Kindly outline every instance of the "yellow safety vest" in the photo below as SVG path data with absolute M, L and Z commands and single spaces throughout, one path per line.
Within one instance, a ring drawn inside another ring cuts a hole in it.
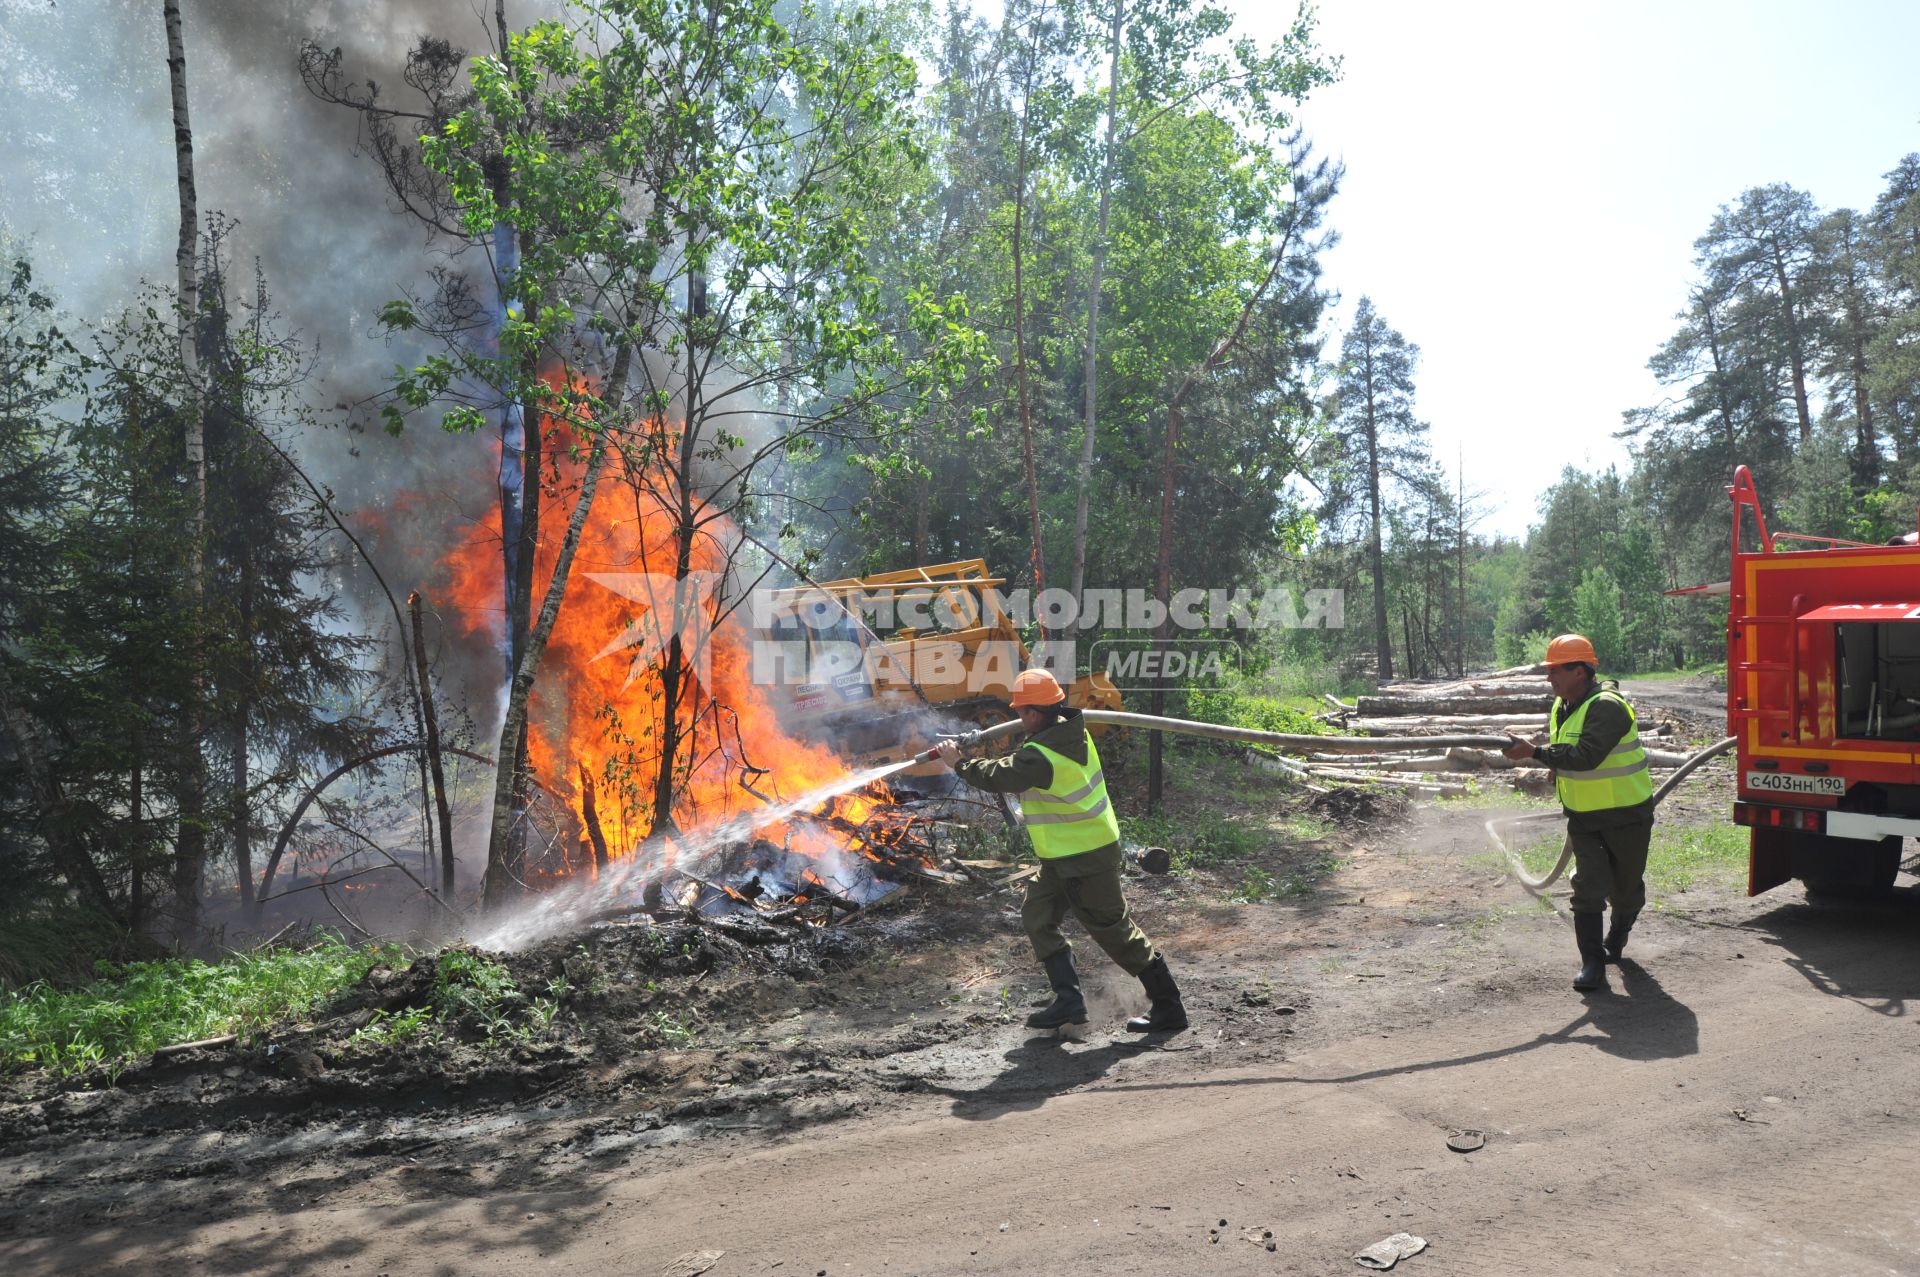
M 1633 806 L 1650 800 L 1653 792 L 1647 757 L 1639 742 L 1636 716 L 1631 705 L 1615 691 L 1596 691 L 1563 719 L 1566 704 L 1556 697 L 1551 712 L 1551 740 L 1554 745 L 1577 745 L 1588 707 L 1604 696 L 1624 706 L 1630 719 L 1628 731 L 1596 768 L 1586 771 L 1556 770 L 1556 791 L 1563 806 L 1567 811 L 1582 812 Z
M 1079 764 L 1047 747 L 1028 742 L 1052 764 L 1051 782 L 1046 788 L 1023 791 L 1020 796 L 1023 816 L 1037 856 L 1045 860 L 1088 852 L 1119 841 L 1118 821 L 1108 798 L 1100 758 L 1089 737 L 1086 764 Z

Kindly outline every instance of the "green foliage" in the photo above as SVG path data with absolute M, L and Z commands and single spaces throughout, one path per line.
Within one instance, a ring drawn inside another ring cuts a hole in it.
M 50 326 L 51 300 L 33 291 L 25 261 L 15 261 L 0 307 L 0 585 L 0 685 L 7 705 L 4 755 L 0 755 L 0 816 L 20 887 L 8 911 L 18 926 L 73 902 L 137 935 L 152 924 L 158 893 L 175 894 L 175 918 L 191 920 L 213 856 L 250 878 L 252 845 L 266 812 L 302 786 L 305 768 L 337 758 L 364 738 L 362 644 L 338 604 L 342 563 L 319 497 L 288 460 L 283 423 L 303 419 L 298 393 L 309 357 L 274 331 L 263 281 L 256 284 L 251 316 L 237 319 L 227 297 L 222 246 L 232 227 L 215 219 L 202 261 L 195 384 L 185 384 L 172 298 L 149 289 L 142 305 L 97 328 L 85 357 Z M 191 422 L 205 439 L 205 531 L 198 524 L 183 436 Z M 56 876 L 67 897 L 47 894 Z
M 376 1010 L 366 1025 L 355 1033 L 352 1040 L 397 1045 L 430 1036 L 436 1029 L 436 1018 L 432 1008 L 423 1006 L 403 1009 L 397 1012 L 380 1009 Z
M 1611 573 L 1604 567 L 1595 567 L 1585 573 L 1573 599 L 1572 631 L 1585 635 L 1593 645 L 1602 671 L 1617 672 L 1629 669 L 1626 659 L 1627 638 L 1621 611 L 1621 593 Z
M 1553 635 L 1544 629 L 1525 630 L 1533 605 L 1517 590 L 1502 603 L 1497 615 L 1494 634 L 1495 660 L 1498 667 L 1505 668 L 1538 662 L 1543 658 L 1546 645 Z
M 1250 866 L 1244 871 L 1241 881 L 1227 894 L 1230 900 L 1241 903 L 1259 903 L 1276 897 L 1280 894 L 1282 883 L 1271 874 L 1258 866 Z
M 1280 697 L 1229 688 L 1194 690 L 1187 695 L 1185 716 L 1196 721 L 1284 734 L 1331 734 L 1335 729 L 1313 717 L 1320 711 L 1297 704 L 1290 704 Z
M 568 987 L 564 977 L 548 983 L 547 997 L 528 997 L 505 966 L 488 953 L 458 945 L 435 956 L 432 990 L 424 1003 L 395 1012 L 381 1012 L 355 1034 L 355 1040 L 398 1044 L 416 1038 L 433 1038 L 455 1030 L 493 1042 L 529 1039 L 547 1031 L 558 1014 L 560 1001 Z
M 586 434 L 620 415 L 611 407 L 627 389 L 549 373 L 583 327 L 617 347 L 651 348 L 698 379 L 714 355 L 734 364 L 745 384 L 692 399 L 697 413 L 723 412 L 730 396 L 783 385 L 838 418 L 854 403 L 875 414 L 890 378 L 932 393 L 980 352 L 961 299 L 911 287 L 894 296 L 890 314 L 866 257 L 873 236 L 885 230 L 904 170 L 920 162 L 908 116 L 917 73 L 874 11 L 857 6 L 776 17 L 774 0 L 719 0 L 717 8 L 605 0 L 579 0 L 582 25 L 546 20 L 512 36 L 504 53 L 471 63 L 471 103 L 422 140 L 421 163 L 445 179 L 448 197 L 470 239 L 511 232 L 519 254 L 496 354 L 456 341 L 399 377 L 389 424 L 472 383 L 504 388 L 515 401 Z M 414 307 L 395 301 L 381 311 L 384 324 L 402 330 L 420 323 Z M 664 413 L 673 395 L 653 385 L 640 398 L 644 413 Z M 457 405 L 443 423 L 464 434 L 479 420 Z M 712 431 L 694 447 L 701 457 L 720 457 Z M 917 357 L 903 356 L 901 333 L 919 338 Z
M 1915 512 L 1920 506 L 1912 493 L 1883 488 L 1860 494 L 1848 514 L 1845 524 L 1847 538 L 1870 543 L 1883 543 L 1910 530 L 1908 525 L 1915 521 Z
M 120 922 L 94 911 L 65 904 L 57 898 L 36 902 L 15 898 L 0 914 L 0 993 L 40 982 L 57 987 L 69 987 L 92 979 L 99 961 L 120 962 L 160 955 L 160 947 L 128 932 Z
M 134 1059 L 168 1044 L 233 1033 L 246 1036 L 278 1021 L 301 1018 L 359 980 L 378 962 L 392 959 L 392 953 L 350 947 L 334 936 L 299 950 L 276 949 L 236 955 L 216 964 L 186 959 L 99 965 L 99 979 L 81 988 L 63 991 L 41 982 L 6 995 L 0 1006 L 0 1068 L 12 1070 L 42 1069 L 64 1077 L 101 1065 L 114 1075 Z
M 476 950 L 456 948 L 442 953 L 437 960 L 433 1006 L 442 1018 L 455 1018 L 468 1013 L 490 1019 L 499 1016 L 507 1005 L 525 1000 L 508 970 L 491 956 Z
M 667 1046 L 684 1049 L 693 1045 L 698 1036 L 690 1024 L 664 1010 L 655 1010 L 649 1017 L 647 1023 L 652 1032 Z
M 1115 100 L 1115 150 L 1103 145 L 1108 84 L 1082 84 L 1082 66 L 1107 67 L 1107 23 L 1077 5 L 1062 11 L 1020 0 L 997 26 L 956 12 L 926 36 L 924 59 L 935 71 L 918 127 L 932 145 L 918 209 L 900 237 L 873 245 L 876 268 L 890 290 L 966 295 L 970 312 L 995 335 L 992 359 L 942 397 L 905 407 L 902 432 L 862 449 L 832 450 L 802 472 L 796 546 L 821 541 L 842 517 L 856 520 L 862 535 L 830 560 L 852 572 L 980 556 L 1024 585 L 1032 549 L 1013 396 L 1016 246 L 1020 263 L 1021 317 L 1033 415 L 1042 563 L 1049 586 L 1070 581 L 1087 385 L 1088 292 L 1095 253 L 1104 246 L 1094 393 L 1096 462 L 1088 478 L 1085 578 L 1090 588 L 1150 583 L 1169 392 L 1226 334 L 1275 253 L 1284 260 L 1268 304 L 1255 316 L 1243 353 L 1188 398 L 1174 502 L 1177 523 L 1205 517 L 1209 537 L 1176 539 L 1175 580 L 1225 586 L 1251 582 L 1275 547 L 1303 542 L 1308 520 L 1286 484 L 1311 440 L 1314 333 L 1326 295 L 1317 282 L 1318 221 L 1338 176 L 1285 135 L 1286 103 L 1329 78 L 1304 21 L 1270 49 L 1223 38 L 1233 19 L 1221 5 L 1177 3 L 1130 4 Z M 1097 246 L 1103 188 L 1108 196 L 1106 244 Z
M 1319 466 L 1325 495 L 1320 519 L 1331 534 L 1365 546 L 1372 605 L 1369 629 L 1379 678 L 1394 674 L 1385 551 L 1397 501 L 1440 500 L 1433 459 L 1426 444 L 1428 426 L 1414 412 L 1415 376 L 1420 351 L 1378 313 L 1369 298 L 1362 296 L 1341 347 L 1336 386 L 1330 409 L 1337 428 L 1326 439 Z

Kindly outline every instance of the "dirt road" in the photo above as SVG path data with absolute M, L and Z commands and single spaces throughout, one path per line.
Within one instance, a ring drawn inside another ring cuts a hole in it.
M 496 1099 L 450 1107 L 431 1094 L 367 1110 L 340 1096 L 294 1123 L 266 1113 L 196 1129 L 178 1088 L 160 1099 L 73 1097 L 0 1128 L 0 1272 L 39 1273 L 738 1274 L 1355 1273 L 1354 1251 L 1401 1230 L 1430 1243 L 1396 1270 L 1412 1274 L 1738 1272 L 1839 1275 L 1920 1272 L 1920 1074 L 1912 1000 L 1920 997 L 1920 890 L 1910 878 L 1886 901 L 1807 901 L 1794 886 L 1748 901 L 1727 875 L 1657 897 L 1608 993 L 1582 998 L 1567 987 L 1575 959 L 1566 926 L 1501 877 L 1472 810 L 1433 808 L 1334 840 L 1332 869 L 1304 894 L 1252 905 L 1141 885 L 1139 911 L 1180 965 L 1196 1016 L 1193 1031 L 1152 1047 L 1113 1031 L 1138 992 L 1110 969 L 1094 968 L 1098 1033 L 1076 1044 L 1019 1029 L 1030 972 L 1003 919 L 982 938 L 868 963 L 833 980 L 831 1001 L 771 1009 L 728 1041 L 688 1053 L 708 1084 L 664 1119 L 646 1096 Z M 770 1063 L 780 1046 L 814 1052 L 783 1074 Z M 1450 1152 L 1449 1135 L 1481 1132 L 1480 1151 Z M 210 1065 L 190 1085 L 217 1090 L 224 1074 Z M 1711 795 L 1677 813 L 1711 813 Z

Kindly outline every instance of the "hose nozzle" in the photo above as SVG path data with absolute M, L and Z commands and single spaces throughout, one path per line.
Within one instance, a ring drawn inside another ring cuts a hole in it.
M 978 731 L 960 735 L 942 738 L 942 742 L 950 742 L 963 751 L 974 747 L 983 733 Z M 930 763 L 938 760 L 938 744 L 915 756 L 914 762 L 920 764 Z

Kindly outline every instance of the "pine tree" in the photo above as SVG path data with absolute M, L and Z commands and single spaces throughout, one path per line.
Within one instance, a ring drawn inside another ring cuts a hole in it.
M 1746 190 L 1735 204 L 1721 207 L 1706 234 L 1696 241 L 1697 258 L 1713 294 L 1731 304 L 1739 318 L 1740 341 L 1751 345 L 1754 360 L 1774 371 L 1773 377 L 1802 444 L 1811 437 L 1813 417 L 1810 390 L 1810 366 L 1814 350 L 1813 282 L 1820 275 L 1820 247 L 1817 230 L 1818 214 L 1811 196 L 1782 183 Z
M 74 440 L 57 415 L 63 402 L 79 394 L 73 348 L 52 321 L 53 299 L 34 287 L 27 258 L 7 252 L 0 292 L 0 881 L 7 883 L 8 911 L 29 907 L 47 896 L 47 883 L 56 877 L 65 883 L 65 897 L 107 916 L 121 915 L 99 861 L 94 814 L 88 794 L 74 784 L 70 763 L 76 740 L 64 731 L 63 643 L 53 619 L 68 588 L 64 559 L 69 543 L 68 518 L 77 509 L 72 475 L 63 460 Z
M 1896 459 L 1909 469 L 1920 462 L 1920 153 L 1911 153 L 1886 175 L 1887 185 L 1869 213 L 1877 289 L 1887 319 L 1868 340 L 1869 396 L 1881 411 Z
M 1378 677 L 1384 680 L 1394 675 L 1388 611 L 1384 546 L 1389 508 L 1398 494 L 1413 490 L 1432 469 L 1426 442 L 1429 426 L 1414 415 L 1414 377 L 1420 351 L 1378 315 L 1369 297 L 1362 296 L 1342 345 L 1332 416 L 1339 454 L 1325 458 L 1336 475 L 1330 487 L 1328 517 L 1337 523 L 1359 516 L 1363 521 L 1373 598 L 1373 631 Z
M 236 325 L 218 258 L 219 239 L 201 293 L 208 299 L 204 320 L 210 539 L 208 546 L 211 732 L 225 765 L 214 800 L 243 905 L 253 902 L 253 842 L 260 815 L 313 764 L 334 765 L 364 745 L 371 727 L 354 706 L 356 691 L 368 678 L 358 659 L 369 643 L 351 631 L 331 585 L 342 564 L 340 545 L 268 423 L 291 413 L 290 399 L 304 379 L 299 348 L 270 331 L 265 283 L 257 283 L 250 321 Z

